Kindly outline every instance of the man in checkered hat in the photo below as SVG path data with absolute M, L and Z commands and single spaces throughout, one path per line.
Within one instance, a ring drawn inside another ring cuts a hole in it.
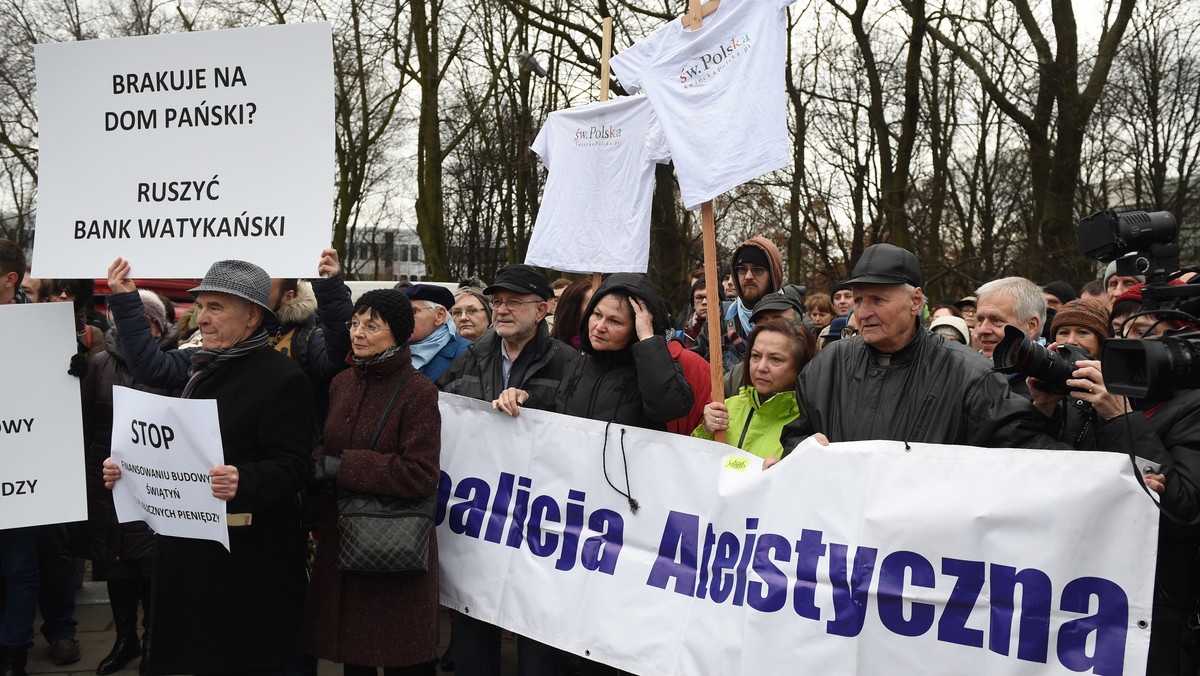
M 301 612 L 300 586 L 304 575 L 302 549 L 296 546 L 297 493 L 307 483 L 314 428 L 313 398 L 310 383 L 294 360 L 272 348 L 262 322 L 270 313 L 271 278 L 260 266 L 233 259 L 212 264 L 201 284 L 189 292 L 196 298 L 202 348 L 161 352 L 155 344 L 126 261 L 118 258 L 109 269 L 109 306 L 122 339 L 124 357 L 136 379 L 148 385 L 183 389 L 182 397 L 216 400 L 225 463 L 209 471 L 213 496 L 227 502 L 230 550 L 215 542 L 157 535 L 152 591 L 155 611 L 149 644 L 143 657 L 152 673 L 232 673 L 281 671 L 292 655 Z M 120 468 L 109 459 L 105 461 L 104 480 L 110 489 L 120 478 Z

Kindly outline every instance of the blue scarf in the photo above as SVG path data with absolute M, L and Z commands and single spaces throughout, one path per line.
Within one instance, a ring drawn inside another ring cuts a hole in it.
M 408 344 L 412 354 L 412 362 L 415 369 L 422 369 L 433 357 L 437 355 L 446 344 L 450 342 L 455 332 L 455 326 L 451 318 L 447 318 L 446 322 L 427 337 L 419 341 Z
M 753 309 L 752 307 L 746 307 L 740 296 L 735 298 L 733 302 L 728 304 L 723 318 L 727 320 L 735 316 L 740 320 L 740 324 L 745 330 L 747 337 L 754 326 L 751 320 Z M 778 289 L 775 293 L 782 293 L 782 289 Z

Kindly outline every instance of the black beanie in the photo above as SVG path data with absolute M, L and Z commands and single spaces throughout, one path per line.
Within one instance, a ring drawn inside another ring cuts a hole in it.
M 743 245 L 738 250 L 735 258 L 733 262 L 734 266 L 744 263 L 758 265 L 765 268 L 770 272 L 771 268 L 771 264 L 765 251 L 756 246 L 750 245 Z
M 358 315 L 364 308 L 374 310 L 389 326 L 397 345 L 403 345 L 407 343 L 413 332 L 414 324 L 412 305 L 408 297 L 401 291 L 393 289 L 376 289 L 364 293 L 355 303 L 353 310 L 353 315 Z

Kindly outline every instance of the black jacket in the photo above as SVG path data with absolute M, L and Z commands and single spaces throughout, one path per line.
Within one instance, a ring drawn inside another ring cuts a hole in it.
M 1200 526 L 1189 523 L 1200 518 L 1200 389 L 1179 391 L 1168 401 L 1101 422 L 1097 426 L 1096 437 L 1102 447 L 1121 453 L 1133 452 L 1140 457 L 1160 464 L 1160 473 L 1165 475 L 1164 491 L 1161 495 L 1161 505 L 1164 515 L 1159 521 L 1158 550 L 1156 565 L 1154 614 L 1149 656 L 1150 668 L 1147 673 L 1178 673 L 1180 658 L 1178 638 L 1187 620 L 1198 608 L 1197 598 L 1200 593 L 1196 571 L 1200 568 Z
M 236 497 L 225 504 L 229 513 L 252 513 L 251 525 L 229 528 L 229 551 L 216 542 L 159 535 L 156 542 L 153 583 L 155 641 L 149 668 L 153 674 L 218 673 L 281 669 L 294 651 L 302 604 L 300 588 L 304 574 L 304 554 L 298 545 L 299 511 L 296 495 L 308 480 L 314 424 L 310 382 L 293 360 L 265 346 L 230 362 L 196 384 L 190 399 L 216 399 L 225 463 L 238 467 L 239 479 Z M 213 636 L 214 627 L 220 627 L 220 648 L 198 637 Z
M 968 348 L 919 327 L 909 344 L 891 357 L 890 366 L 882 366 L 875 352 L 859 337 L 837 341 L 825 347 L 804 369 L 797 382 L 797 397 L 802 415 L 784 428 L 781 438 L 786 452 L 812 433 L 823 432 L 831 442 L 866 440 L 887 440 L 1020 448 L 1066 448 L 1047 434 L 1050 420 L 1036 411 L 1030 402 L 1011 392 L 1002 374 L 992 371 L 987 360 Z
M 692 406 L 694 395 L 680 365 L 671 357 L 664 336 L 667 326 L 666 316 L 653 285 L 641 275 L 620 273 L 612 275 L 602 283 L 593 296 L 581 320 L 581 347 L 584 353 L 560 387 L 555 410 L 565 414 L 665 431 L 667 422 L 687 415 Z M 635 342 L 621 351 L 595 351 L 589 337 L 588 320 L 602 297 L 618 290 L 643 300 L 653 313 L 656 335 Z
M 177 396 L 180 390 L 149 388 L 137 385 L 125 362 L 117 329 L 113 326 L 105 335 L 105 351 L 93 356 L 82 385 L 82 410 L 84 423 L 85 467 L 89 518 L 80 534 L 86 557 L 98 562 L 109 575 L 128 575 L 141 564 L 147 571 L 154 552 L 154 534 L 143 521 L 118 523 L 111 490 L 105 489 L 102 474 L 102 462 L 111 455 L 113 416 L 113 388 L 117 386 L 128 387 L 164 396 Z M 173 324 L 158 339 L 158 346 L 164 350 L 173 349 L 178 339 L 178 329 Z
M 550 337 L 545 321 L 539 323 L 534 338 L 522 350 L 514 369 L 519 366 L 523 374 L 516 380 L 510 380 L 509 387 L 519 388 L 529 393 L 529 398 L 523 406 L 547 411 L 552 408 L 559 385 L 572 363 L 579 359 L 579 353 L 569 345 Z M 436 384 L 441 391 L 487 401 L 495 400 L 504 389 L 502 370 L 501 339 L 493 327 L 468 346 L 466 351 L 437 379 Z

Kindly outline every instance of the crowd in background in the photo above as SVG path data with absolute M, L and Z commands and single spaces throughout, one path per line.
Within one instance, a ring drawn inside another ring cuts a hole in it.
M 95 672 L 113 674 L 140 658 L 140 673 L 313 674 L 318 657 L 343 664 L 347 676 L 435 673 L 500 674 L 501 628 L 455 611 L 451 648 L 438 656 L 438 546 L 430 534 L 428 573 L 397 578 L 340 571 L 337 495 L 350 492 L 416 499 L 436 491 L 441 440 L 438 391 L 485 400 L 502 416 L 531 408 L 704 438 L 718 438 L 776 465 L 803 439 L 831 442 L 880 439 L 1001 447 L 1129 451 L 1158 464 L 1144 479 L 1163 505 L 1149 667 L 1151 674 L 1196 674 L 1200 543 L 1193 521 L 1200 517 L 1200 390 L 1181 388 L 1164 401 L 1133 400 L 1107 391 L 1099 354 L 1113 336 L 1146 339 L 1195 326 L 1146 306 L 1144 278 L 1118 274 L 1116 264 L 1077 291 L 1069 283 L 1009 277 L 988 281 L 963 298 L 927 299 L 916 255 L 886 243 L 868 247 L 849 278 L 819 291 L 788 283 L 776 244 L 758 236 L 736 247 L 711 298 L 701 269 L 679 283 L 690 291 L 686 305 L 675 311 L 645 275 L 615 272 L 594 287 L 591 279 L 553 279 L 529 265 L 507 265 L 490 282 L 463 280 L 453 292 L 442 285 L 402 283 L 351 299 L 334 249 L 321 252 L 312 280 L 273 279 L 250 261 L 213 263 L 186 310 L 130 281 L 135 263 L 118 259 L 109 270 L 106 312 L 97 311 L 92 280 L 33 280 L 21 249 L 0 239 L 0 303 L 74 302 L 77 353 L 67 365 L 81 383 L 89 521 L 0 531 L 0 567 L 5 591 L 0 629 L 0 676 L 23 675 L 39 601 L 52 661 L 65 665 L 81 659 L 75 635 L 73 556 L 93 560 L 93 574 L 107 584 L 117 636 Z M 230 552 L 215 543 L 156 535 L 143 522 L 118 523 L 110 492 L 122 473 L 110 457 L 114 385 L 165 395 L 217 400 L 226 463 L 211 470 L 212 491 L 228 504 Z M 1007 327 L 1035 344 L 1078 348 L 1068 379 L 1054 388 L 1020 372 L 999 373 Z M 519 674 L 585 673 L 599 666 L 526 637 L 517 637 Z M 723 397 L 713 397 L 710 359 L 721 361 Z M 710 354 L 710 313 L 716 312 L 721 354 Z M 221 626 L 219 646 L 202 639 Z

